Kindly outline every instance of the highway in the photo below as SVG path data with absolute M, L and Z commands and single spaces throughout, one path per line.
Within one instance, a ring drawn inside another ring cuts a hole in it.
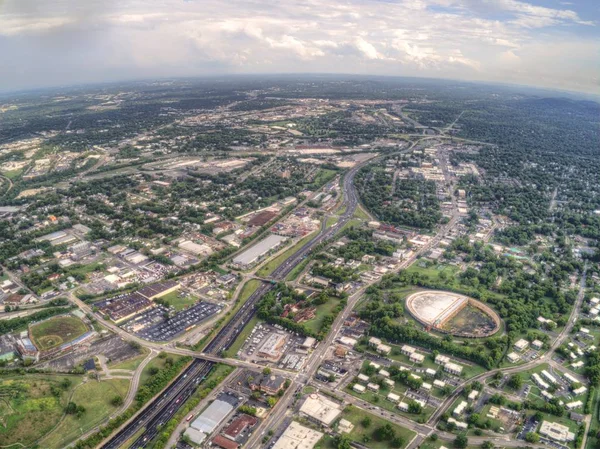
M 144 448 L 151 440 L 157 436 L 162 425 L 169 421 L 193 393 L 198 385 L 209 373 L 216 362 L 196 358 L 188 368 L 164 390 L 131 419 L 111 438 L 100 447 L 104 449 L 117 449 L 144 428 L 143 432 L 129 448 L 133 449 Z M 321 232 L 274 270 L 271 276 L 274 280 L 284 280 L 294 267 L 307 257 L 314 247 L 331 238 L 352 218 L 358 203 L 358 196 L 353 184 L 354 178 L 359 169 L 373 160 L 358 164 L 348 171 L 343 181 L 344 202 L 346 209 L 336 225 L 329 228 L 322 227 Z M 210 356 L 219 356 L 222 352 L 230 347 L 256 311 L 256 306 L 263 295 L 274 287 L 269 283 L 263 283 L 257 289 L 238 310 L 228 323 L 217 333 L 204 349 L 203 353 Z M 81 306 L 80 301 L 71 298 Z M 147 346 L 146 342 L 142 343 Z

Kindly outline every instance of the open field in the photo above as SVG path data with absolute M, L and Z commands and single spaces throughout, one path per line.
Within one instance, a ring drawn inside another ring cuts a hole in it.
M 320 331 L 323 326 L 323 322 L 326 316 L 330 315 L 335 308 L 339 305 L 340 302 L 337 298 L 332 297 L 324 304 L 318 305 L 316 311 L 316 317 L 303 323 L 306 327 L 316 333 L 320 332 Z
M 0 380 L 0 446 L 28 447 L 50 432 L 59 422 L 71 393 L 80 382 L 81 377 L 45 375 L 25 375 L 17 377 L 7 377 Z
M 33 342 L 40 351 L 48 350 L 75 339 L 88 331 L 87 326 L 79 319 L 73 316 L 58 316 L 34 325 L 30 327 L 30 332 Z
M 395 436 L 402 439 L 403 443 L 399 448 L 405 448 L 410 442 L 416 434 L 410 430 L 389 422 L 364 410 L 354 406 L 348 406 L 343 410 L 342 417 L 354 424 L 354 429 L 347 435 L 352 440 L 371 449 L 386 449 L 390 448 L 390 441 L 378 441 L 375 435 L 376 430 L 384 425 L 389 424 L 394 431 Z M 322 440 L 324 444 L 321 446 L 324 448 L 334 448 L 333 439 L 327 437 Z M 366 427 L 361 423 L 366 417 L 370 418 L 370 424 Z
M 199 299 L 193 295 L 189 295 L 181 296 L 181 291 L 174 291 L 165 295 L 160 298 L 161 302 L 165 302 L 169 306 L 173 307 L 177 311 L 179 311 L 195 304 Z
M 42 442 L 43 447 L 49 449 L 60 449 L 84 433 L 98 425 L 118 409 L 119 407 L 112 404 L 113 397 L 119 396 L 124 399 L 127 394 L 130 382 L 128 379 L 111 379 L 98 382 L 91 380 L 75 389 L 71 401 L 79 405 L 85 406 L 86 412 L 79 418 L 75 415 L 66 415 L 55 429 Z

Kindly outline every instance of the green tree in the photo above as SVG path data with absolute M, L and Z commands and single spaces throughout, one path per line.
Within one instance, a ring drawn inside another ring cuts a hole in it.
M 465 449 L 468 445 L 468 438 L 464 435 L 458 435 L 453 442 L 453 446 L 458 449 Z

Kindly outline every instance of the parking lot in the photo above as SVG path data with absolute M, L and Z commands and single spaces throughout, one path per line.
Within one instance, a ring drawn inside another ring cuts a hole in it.
M 126 330 L 132 330 L 139 336 L 147 340 L 159 342 L 164 341 L 168 341 L 178 336 L 221 311 L 221 306 L 206 302 L 201 302 L 191 307 L 181 311 L 170 317 L 166 318 L 169 310 L 161 306 L 147 312 L 141 315 L 132 322 L 127 323 Z

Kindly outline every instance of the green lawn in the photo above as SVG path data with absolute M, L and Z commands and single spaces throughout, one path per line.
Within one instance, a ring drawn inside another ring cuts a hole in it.
M 90 380 L 76 389 L 71 400 L 78 405 L 84 406 L 86 410 L 84 414 L 79 418 L 74 415 L 66 415 L 54 431 L 53 431 L 42 441 L 42 447 L 50 449 L 58 449 L 66 447 L 66 445 L 90 429 L 100 424 L 109 416 L 117 410 L 120 406 L 114 406 L 111 402 L 115 396 L 119 396 L 124 399 L 127 394 L 130 381 L 126 379 L 111 379 L 100 381 Z
M 161 297 L 160 300 L 163 301 L 174 308 L 177 312 L 193 305 L 199 300 L 196 296 L 187 293 L 182 296 L 182 292 L 178 291 L 173 291 Z
M 257 273 L 258 276 L 268 276 L 288 258 L 296 252 L 316 235 L 320 231 L 316 231 L 306 236 L 278 256 L 269 261 L 258 270 Z
M 338 218 L 336 217 L 328 217 L 326 223 L 326 228 L 329 228 L 338 221 Z
M 165 368 L 165 362 L 168 357 L 176 361 L 184 357 L 179 355 L 173 354 L 167 354 L 167 357 L 164 358 L 156 357 L 147 364 L 144 368 L 141 374 L 140 379 L 140 384 L 142 387 L 151 376 L 151 371 L 154 367 L 160 370 Z
M 369 413 L 364 410 L 354 406 L 349 406 L 342 412 L 342 418 L 346 419 L 354 424 L 354 429 L 348 434 L 349 438 L 358 443 L 365 445 L 371 449 L 388 449 L 391 447 L 389 441 L 377 441 L 374 436 L 375 430 L 387 424 L 391 425 L 396 436 L 401 438 L 404 442 L 401 448 L 406 447 L 416 434 L 410 430 L 395 424 L 389 422 L 375 415 Z M 365 417 L 370 417 L 371 423 L 367 428 L 361 424 Z M 366 436 L 369 440 L 365 441 Z

